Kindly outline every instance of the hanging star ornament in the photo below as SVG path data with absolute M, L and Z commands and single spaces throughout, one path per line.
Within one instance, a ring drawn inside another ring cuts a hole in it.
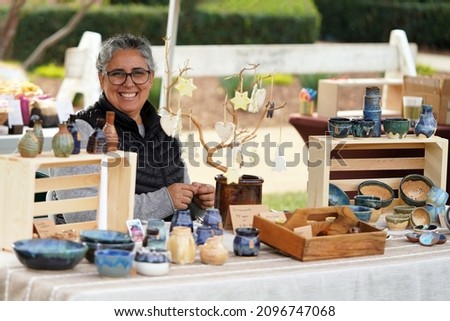
M 197 88 L 193 83 L 193 79 L 191 78 L 179 77 L 176 86 L 175 84 L 175 88 L 179 91 L 180 96 L 185 96 L 192 97 L 192 92 Z
M 229 184 L 233 183 L 237 184 L 239 183 L 240 173 L 239 169 L 233 168 L 228 168 L 227 172 L 224 175 L 224 176 L 227 180 L 227 184 Z
M 242 109 L 245 111 L 247 110 L 247 107 L 251 101 L 249 97 L 248 98 L 248 93 L 247 91 L 243 92 L 235 91 L 235 96 L 230 101 L 233 105 L 235 110 Z

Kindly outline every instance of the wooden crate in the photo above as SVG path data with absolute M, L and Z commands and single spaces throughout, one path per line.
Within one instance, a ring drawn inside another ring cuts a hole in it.
M 325 236 L 315 236 L 306 238 L 296 233 L 291 229 L 260 216 L 254 216 L 253 222 L 253 226 L 260 230 L 260 241 L 273 247 L 285 254 L 302 261 L 307 261 L 348 257 L 383 254 L 384 253 L 386 238 L 386 232 L 378 229 L 359 220 L 358 226 L 362 232 L 355 234 L 344 234 Z M 293 213 L 286 214 L 288 220 L 293 215 L 303 215 L 307 216 L 308 221 L 323 221 L 330 216 L 337 217 L 336 207 L 324 207 L 320 208 L 308 208 L 300 209 Z
M 33 229 L 33 219 L 37 216 L 93 210 L 98 211 L 100 203 L 100 191 L 96 196 L 44 202 L 35 202 L 34 197 L 36 193 L 52 190 L 73 189 L 89 187 L 100 189 L 101 175 L 100 166 L 102 161 L 107 161 L 108 188 L 107 195 L 107 228 L 127 232 L 125 221 L 133 217 L 136 168 L 136 153 L 117 151 L 106 155 L 82 153 L 65 158 L 55 157 L 53 152 L 45 152 L 35 158 L 25 158 L 18 155 L 0 155 L 0 246 L 9 248 L 13 242 L 17 240 L 31 238 Z M 99 173 L 52 177 L 36 179 L 36 171 L 56 167 L 65 167 L 84 166 L 87 165 L 99 165 Z M 57 225 L 57 231 L 63 229 L 88 229 L 97 227 L 97 221 Z
M 398 190 L 401 179 L 409 174 L 415 173 L 425 175 L 437 186 L 446 189 L 448 150 L 448 140 L 437 136 L 426 139 L 420 139 L 413 135 L 408 135 L 403 139 L 390 139 L 383 135 L 382 137 L 355 139 L 351 136 L 345 139 L 336 139 L 329 136 L 310 136 L 308 154 L 308 181 L 307 185 L 308 207 L 315 207 L 328 206 L 328 187 L 330 182 L 341 188 L 352 199 L 357 193 L 357 187 L 361 182 L 371 179 L 382 181 L 392 187 L 395 193 L 394 201 L 389 208 L 382 209 L 386 212 L 402 202 L 398 197 Z

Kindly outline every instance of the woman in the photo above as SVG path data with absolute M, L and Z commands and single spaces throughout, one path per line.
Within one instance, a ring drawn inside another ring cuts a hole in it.
M 103 44 L 96 63 L 102 93 L 95 104 L 77 113 L 77 124 L 80 130 L 82 138 L 82 148 L 86 148 L 88 138 L 96 124 L 98 118 L 105 118 L 107 111 L 115 111 L 115 126 L 119 136 L 119 150 L 138 152 L 138 160 L 136 178 L 134 217 L 143 220 L 147 220 L 151 218 L 169 218 L 176 210 L 189 208 L 194 215 L 201 215 L 201 210 L 214 206 L 215 188 L 211 185 L 194 182 L 190 184 L 186 167 L 181 157 L 181 145 L 178 140 L 165 134 L 160 124 L 160 118 L 153 107 L 147 99 L 153 84 L 155 71 L 155 66 L 150 43 L 146 38 L 127 34 L 119 34 L 108 39 Z M 79 213 L 65 216 L 68 222 L 95 219 L 95 213 Z M 58 198 L 68 198 L 71 192 L 59 191 Z M 60 174 L 68 169 L 58 169 Z M 85 190 L 77 193 L 90 193 Z M 77 171 L 81 169 L 71 169 Z

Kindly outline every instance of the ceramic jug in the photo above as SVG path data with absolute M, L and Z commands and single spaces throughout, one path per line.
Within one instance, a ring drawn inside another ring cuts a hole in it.
M 180 264 L 190 264 L 194 262 L 196 253 L 196 247 L 192 232 L 190 228 L 185 226 L 174 226 L 172 231 L 168 239 L 167 245 L 167 249 L 171 254 L 171 259 L 173 263 Z
M 69 157 L 74 149 L 74 141 L 72 135 L 68 130 L 66 122 L 59 125 L 59 131 L 53 136 L 52 141 L 52 147 L 55 157 Z
M 205 243 L 200 250 L 200 256 L 201 262 L 205 264 L 218 265 L 223 265 L 227 261 L 228 257 L 228 251 L 223 243 L 223 236 L 214 236 L 207 239 Z
M 428 138 L 432 137 L 435 133 L 437 128 L 437 122 L 433 115 L 433 106 L 431 105 L 423 104 L 422 107 L 422 111 L 419 120 L 416 124 L 414 129 L 415 135 L 419 138 Z

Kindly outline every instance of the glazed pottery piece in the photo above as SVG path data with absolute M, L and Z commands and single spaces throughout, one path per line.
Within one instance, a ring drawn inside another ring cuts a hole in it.
M 364 222 L 369 222 L 370 219 L 372 214 L 372 208 L 366 206 L 356 205 L 349 205 L 350 209 L 351 209 L 358 219 Z
M 176 210 L 172 218 L 169 231 L 171 232 L 175 226 L 182 226 L 189 227 L 189 228 L 193 234 L 194 229 L 193 226 L 193 221 L 191 215 L 191 213 L 189 209 L 185 209 L 187 210 Z
M 436 233 L 432 232 L 425 232 L 421 234 L 419 240 L 420 244 L 427 246 L 430 246 L 438 243 L 439 239 L 439 237 Z
M 369 207 L 373 209 L 380 209 L 381 207 L 381 197 L 372 195 L 357 195 L 354 197 L 354 201 L 355 205 L 359 205 Z
M 147 222 L 146 233 L 142 245 L 143 247 L 154 248 L 160 250 L 166 250 L 167 233 L 164 220 L 160 219 L 149 219 Z
M 367 180 L 358 185 L 358 194 L 362 195 L 366 195 L 377 196 L 381 198 L 381 207 L 383 208 L 389 206 L 393 200 L 395 195 L 393 190 L 390 186 L 385 183 L 381 181 L 375 180 Z
M 431 220 L 430 213 L 425 208 L 421 207 L 418 207 L 412 211 L 411 214 L 411 224 L 413 227 L 417 226 L 421 226 L 425 225 L 430 224 Z
M 74 148 L 74 142 L 72 134 L 68 130 L 66 122 L 59 125 L 59 131 L 53 136 L 52 141 L 52 147 L 55 157 L 68 157 L 71 155 Z
M 385 118 L 383 122 L 383 125 L 384 131 L 387 137 L 393 139 L 400 139 L 405 138 L 407 134 L 410 126 L 410 123 L 408 119 L 402 118 Z
M 102 154 L 107 152 L 107 147 L 106 136 L 102 129 L 104 127 L 105 121 L 105 120 L 101 118 L 97 118 L 96 125 L 96 126 L 93 131 L 90 135 L 88 139 L 88 141 L 86 149 L 87 153 L 94 154 Z
M 39 153 L 39 142 L 32 129 L 28 129 L 19 141 L 18 145 L 18 149 L 21 156 L 23 157 L 32 158 L 36 157 Z
M 428 212 L 430 216 L 430 223 L 433 224 L 439 224 L 439 216 L 445 214 L 445 205 L 441 206 L 437 206 L 430 204 L 426 204 L 424 207 Z
M 127 276 L 129 274 L 133 264 L 134 257 L 134 253 L 129 251 L 117 249 L 104 249 L 102 250 L 97 250 L 95 254 L 95 263 L 98 273 L 103 276 L 116 278 L 123 277 Z
M 418 121 L 415 125 L 414 129 L 415 135 L 419 138 L 428 138 L 432 137 L 435 133 L 437 128 L 437 122 L 433 115 L 433 105 L 423 104 L 422 107 L 422 112 Z
M 374 120 L 374 127 L 372 137 L 381 137 L 381 93 L 380 88 L 375 86 L 366 87 L 364 99 L 363 114 L 364 118 Z
M 411 242 L 419 242 L 419 241 L 421 234 L 414 232 L 410 232 L 412 233 L 407 233 L 406 235 L 407 239 Z
M 259 229 L 255 228 L 236 228 L 235 231 L 236 234 L 233 241 L 233 246 L 234 254 L 238 256 L 258 256 L 260 248 Z
M 206 209 L 205 214 L 203 217 L 203 225 L 206 225 L 211 227 L 214 235 L 223 235 L 223 224 L 222 217 L 218 209 L 214 208 L 208 208 L 210 209 Z
M 349 118 L 339 117 L 331 117 L 328 121 L 328 130 L 331 136 L 335 138 L 346 138 L 350 133 L 351 135 L 352 127 L 352 122 Z
M 150 249 L 146 248 L 142 248 L 137 251 L 135 255 L 134 264 L 136 268 L 136 273 L 147 276 L 159 276 L 166 275 L 170 271 L 170 267 L 171 257 L 170 252 L 166 250 Z
M 42 120 L 37 115 L 37 119 L 34 120 L 33 129 L 33 131 L 35 135 L 38 140 L 39 144 L 39 154 L 43 153 L 42 152 L 44 140 L 44 137 L 42 125 Z
M 180 265 L 193 263 L 195 261 L 196 247 L 192 232 L 190 228 L 186 226 L 174 226 L 172 231 L 168 239 L 167 246 L 167 250 L 169 250 L 171 254 L 171 258 L 172 262 Z
M 407 205 L 397 205 L 399 206 L 395 206 L 393 210 L 394 210 L 394 214 L 411 214 L 414 209 L 416 208 L 415 206 Z
M 135 242 L 132 241 L 124 243 L 112 243 L 90 242 L 84 241 L 83 243 L 87 245 L 88 249 L 85 255 L 86 258 L 88 262 L 93 263 L 95 262 L 95 255 L 97 250 L 112 249 L 123 250 L 131 252 L 133 251 L 135 246 Z
M 196 238 L 195 238 L 197 246 L 202 245 L 206 242 L 206 240 L 214 235 L 212 227 L 207 225 L 201 225 L 196 228 Z
M 78 126 L 76 123 L 76 115 L 72 114 L 69 117 L 69 121 L 67 125 L 67 127 L 69 131 L 72 135 L 74 142 L 74 148 L 72 152 L 72 154 L 79 154 L 81 150 L 81 134 L 79 130 Z
M 205 243 L 200 249 L 200 256 L 201 262 L 205 264 L 216 265 L 223 265 L 227 260 L 229 255 L 228 251 L 223 243 L 223 236 L 221 235 L 219 236 L 214 236 L 207 239 Z
M 446 243 L 447 239 L 447 238 L 444 234 L 436 233 L 438 237 L 438 241 L 437 244 L 442 244 Z
M 346 205 L 350 205 L 350 200 L 347 194 L 335 184 L 329 183 L 329 194 L 328 205 L 331 206 Z
M 363 138 L 372 137 L 374 129 L 375 124 L 373 120 L 369 119 L 360 118 L 356 119 L 352 119 L 352 133 L 354 138 Z
M 399 214 L 395 215 L 393 214 L 389 214 L 385 216 L 387 226 L 389 230 L 398 231 L 405 230 L 407 227 L 409 223 L 410 217 L 408 214 Z
M 112 230 L 99 230 L 93 229 L 91 230 L 84 230 L 80 231 L 80 241 L 84 241 L 98 243 L 114 244 L 121 243 L 126 243 L 133 242 L 129 234 L 123 232 Z
M 435 232 L 437 230 L 437 226 L 432 224 L 428 224 L 424 225 L 418 225 L 414 227 L 414 232 L 420 234 L 428 232 Z
M 449 194 L 445 191 L 447 190 L 442 189 L 437 186 L 432 186 L 427 196 L 426 200 L 426 204 L 431 204 L 438 207 L 440 206 L 444 206 L 449 198 Z
M 426 203 L 427 196 L 434 185 L 430 179 L 425 176 L 418 174 L 411 174 L 406 176 L 400 181 L 399 188 L 399 196 L 406 204 L 418 207 L 424 206 Z
M 119 140 L 117 132 L 114 124 L 115 116 L 115 112 L 111 111 L 107 111 L 106 114 L 106 122 L 103 128 L 106 137 L 107 145 L 108 152 L 115 151 L 117 150 L 119 144 Z

